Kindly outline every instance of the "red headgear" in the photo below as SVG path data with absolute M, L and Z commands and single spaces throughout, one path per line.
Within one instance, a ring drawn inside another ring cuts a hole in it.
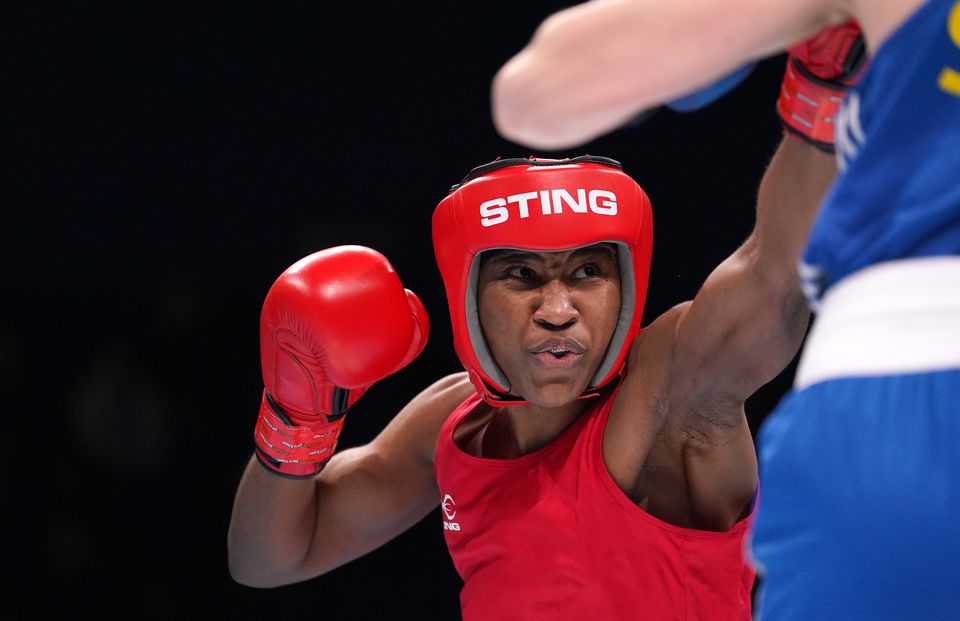
M 452 323 L 455 350 L 477 390 L 487 402 L 497 405 L 524 403 L 521 397 L 510 394 L 511 384 L 492 357 L 480 325 L 477 300 L 477 281 L 482 251 L 507 248 L 541 252 L 566 250 L 609 241 L 617 246 L 621 280 L 621 306 L 619 320 L 604 357 L 583 396 L 595 396 L 602 387 L 622 374 L 630 346 L 638 333 L 647 289 L 652 247 L 652 214 L 649 199 L 639 185 L 622 171 L 619 161 L 590 155 L 566 159 L 500 159 L 475 168 L 437 205 L 432 218 L 434 251 L 447 293 Z

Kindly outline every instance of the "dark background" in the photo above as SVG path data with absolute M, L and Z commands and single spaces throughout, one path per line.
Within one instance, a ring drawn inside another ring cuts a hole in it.
M 432 318 L 429 347 L 412 365 L 374 387 L 348 419 L 341 447 L 369 441 L 401 405 L 437 376 L 458 370 L 441 281 L 433 259 L 429 225 L 433 207 L 470 168 L 498 157 L 523 157 L 535 152 L 497 136 L 489 112 L 489 83 L 496 69 L 526 43 L 538 23 L 560 3 L 248 4 L 208 2 L 184 6 L 161 4 L 32 6 L 13 10 L 3 48 L 5 142 L 3 276 L 0 370 L 7 398 L 0 491 L 3 526 L 2 618 L 251 619 L 302 617 L 457 619 L 459 581 L 444 547 L 438 510 L 400 538 L 346 567 L 307 583 L 269 590 L 242 588 L 227 574 L 225 541 L 234 489 L 252 450 L 252 431 L 261 392 L 257 322 L 263 295 L 284 267 L 315 250 L 348 242 L 372 246 L 390 258 L 407 287 L 419 293 Z M 652 198 L 657 222 L 653 272 L 644 323 L 695 292 L 704 278 L 750 231 L 757 182 L 781 134 L 773 109 L 784 59 L 775 57 L 761 63 L 741 87 L 705 110 L 684 114 L 664 109 L 580 148 L 535 154 L 552 158 L 589 153 L 617 158 Z M 792 367 L 747 403 L 754 430 L 789 383 Z

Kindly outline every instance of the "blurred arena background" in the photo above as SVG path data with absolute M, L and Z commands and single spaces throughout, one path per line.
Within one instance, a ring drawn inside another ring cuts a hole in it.
M 369 441 L 403 403 L 436 377 L 460 369 L 453 351 L 444 296 L 429 237 L 432 208 L 471 167 L 495 159 L 533 154 L 497 136 L 489 114 L 489 82 L 497 68 L 523 45 L 544 16 L 560 7 L 558 3 L 262 4 L 221 3 L 34 4 L 8 8 L 3 98 L 7 160 L 3 184 L 3 309 L 0 322 L 0 372 L 7 397 L 0 490 L 4 516 L 0 616 L 6 619 L 253 619 L 297 617 L 457 619 L 459 581 L 444 547 L 438 511 L 393 543 L 331 574 L 307 583 L 265 591 L 241 587 L 227 574 L 225 540 L 234 489 L 252 449 L 252 432 L 261 391 L 258 345 L 259 304 L 274 278 L 290 263 L 320 248 L 347 243 L 373 246 L 390 258 L 407 287 L 419 293 L 432 317 L 432 339 L 419 360 L 371 389 L 348 418 L 341 447 Z M 685 114 L 664 109 L 576 150 L 535 154 L 554 158 L 589 153 L 617 158 L 652 197 L 656 245 L 646 321 L 695 293 L 704 276 L 750 232 L 756 184 L 781 132 L 774 110 L 784 57 L 766 59 L 738 89 L 706 109 Z M 748 403 L 754 430 L 789 384 L 793 366 Z

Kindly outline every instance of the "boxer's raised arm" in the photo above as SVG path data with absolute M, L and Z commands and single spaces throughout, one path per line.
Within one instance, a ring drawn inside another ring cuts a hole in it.
M 359 246 L 341 246 L 314 253 L 293 264 L 276 279 L 266 296 L 261 313 L 260 344 L 264 390 L 253 438 L 258 463 L 251 463 L 238 491 L 229 535 L 230 570 L 240 582 L 268 586 L 301 579 L 334 566 L 367 550 L 354 550 L 349 535 L 353 530 L 381 533 L 424 513 L 430 492 L 429 439 L 422 439 L 424 414 L 399 416 L 390 433 L 369 447 L 340 455 L 329 471 L 317 478 L 331 459 L 349 410 L 372 384 L 408 365 L 424 348 L 430 328 L 426 312 L 418 297 L 404 288 L 389 261 L 377 251 Z M 382 491 L 396 506 L 391 508 L 370 500 L 383 514 L 353 515 L 354 524 L 342 523 L 327 505 L 363 494 L 374 495 Z M 344 490 L 340 481 L 359 472 L 369 477 L 358 484 L 359 491 Z M 436 399 L 420 399 L 412 413 L 430 412 Z M 396 442 L 409 442 L 413 456 L 394 450 Z M 405 485 L 393 479 L 391 467 L 410 478 Z
M 503 137 L 528 147 L 553 150 L 577 146 L 619 127 L 644 110 L 704 86 L 748 62 L 768 56 L 828 24 L 845 19 L 840 0 L 799 0 L 791 3 L 772 0 L 593 0 L 558 11 L 542 22 L 525 48 L 507 61 L 494 76 L 491 89 L 493 123 Z
M 381 546 L 421 520 L 440 503 L 433 472 L 433 456 L 440 428 L 450 412 L 474 390 L 464 372 L 441 379 L 412 400 L 370 444 L 338 452 L 315 479 L 294 480 L 276 477 L 252 459 L 244 473 L 235 498 L 228 539 L 229 568 L 234 580 L 250 586 L 271 587 L 310 579 L 331 570 Z
M 758 191 L 755 226 L 750 238 L 711 274 L 678 324 L 676 354 L 678 377 L 686 377 L 690 390 L 680 387 L 679 393 L 694 395 L 693 402 L 702 401 L 713 416 L 722 409 L 718 404 L 736 405 L 744 402 L 751 394 L 782 371 L 797 352 L 809 320 L 810 310 L 802 291 L 798 263 L 815 214 L 836 172 L 833 124 L 846 89 L 857 80 L 866 65 L 861 30 L 853 20 L 824 29 L 791 48 L 776 110 L 788 135 L 782 142 L 765 172 Z M 736 407 L 729 407 L 733 417 L 739 418 Z M 727 425 L 720 419 L 720 432 Z
M 755 228 L 747 240 L 709 276 L 692 302 L 683 303 L 653 323 L 637 341 L 631 354 L 631 366 L 661 371 L 663 390 L 656 400 L 667 405 L 669 432 L 681 445 L 688 499 L 698 516 L 713 528 L 726 529 L 742 516 L 757 487 L 757 468 L 753 442 L 743 404 L 759 388 L 781 373 L 799 349 L 811 314 L 801 287 L 798 263 L 810 226 L 836 171 L 829 126 L 836 111 L 829 111 L 863 67 L 858 28 L 845 22 L 826 29 L 790 49 L 789 63 L 777 110 L 788 132 L 765 171 L 757 196 Z M 633 402 L 643 402 L 644 382 L 631 383 L 629 375 L 621 391 L 635 390 Z M 797 108 L 797 100 L 820 105 Z

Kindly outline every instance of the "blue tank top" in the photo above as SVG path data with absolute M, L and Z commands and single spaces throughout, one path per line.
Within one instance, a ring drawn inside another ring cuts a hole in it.
M 835 125 L 838 164 L 841 171 L 825 198 L 810 235 L 800 268 L 806 292 L 815 306 L 825 289 L 857 270 L 879 262 L 915 257 L 960 255 L 960 0 L 928 0 L 880 45 L 859 83 L 850 91 Z

